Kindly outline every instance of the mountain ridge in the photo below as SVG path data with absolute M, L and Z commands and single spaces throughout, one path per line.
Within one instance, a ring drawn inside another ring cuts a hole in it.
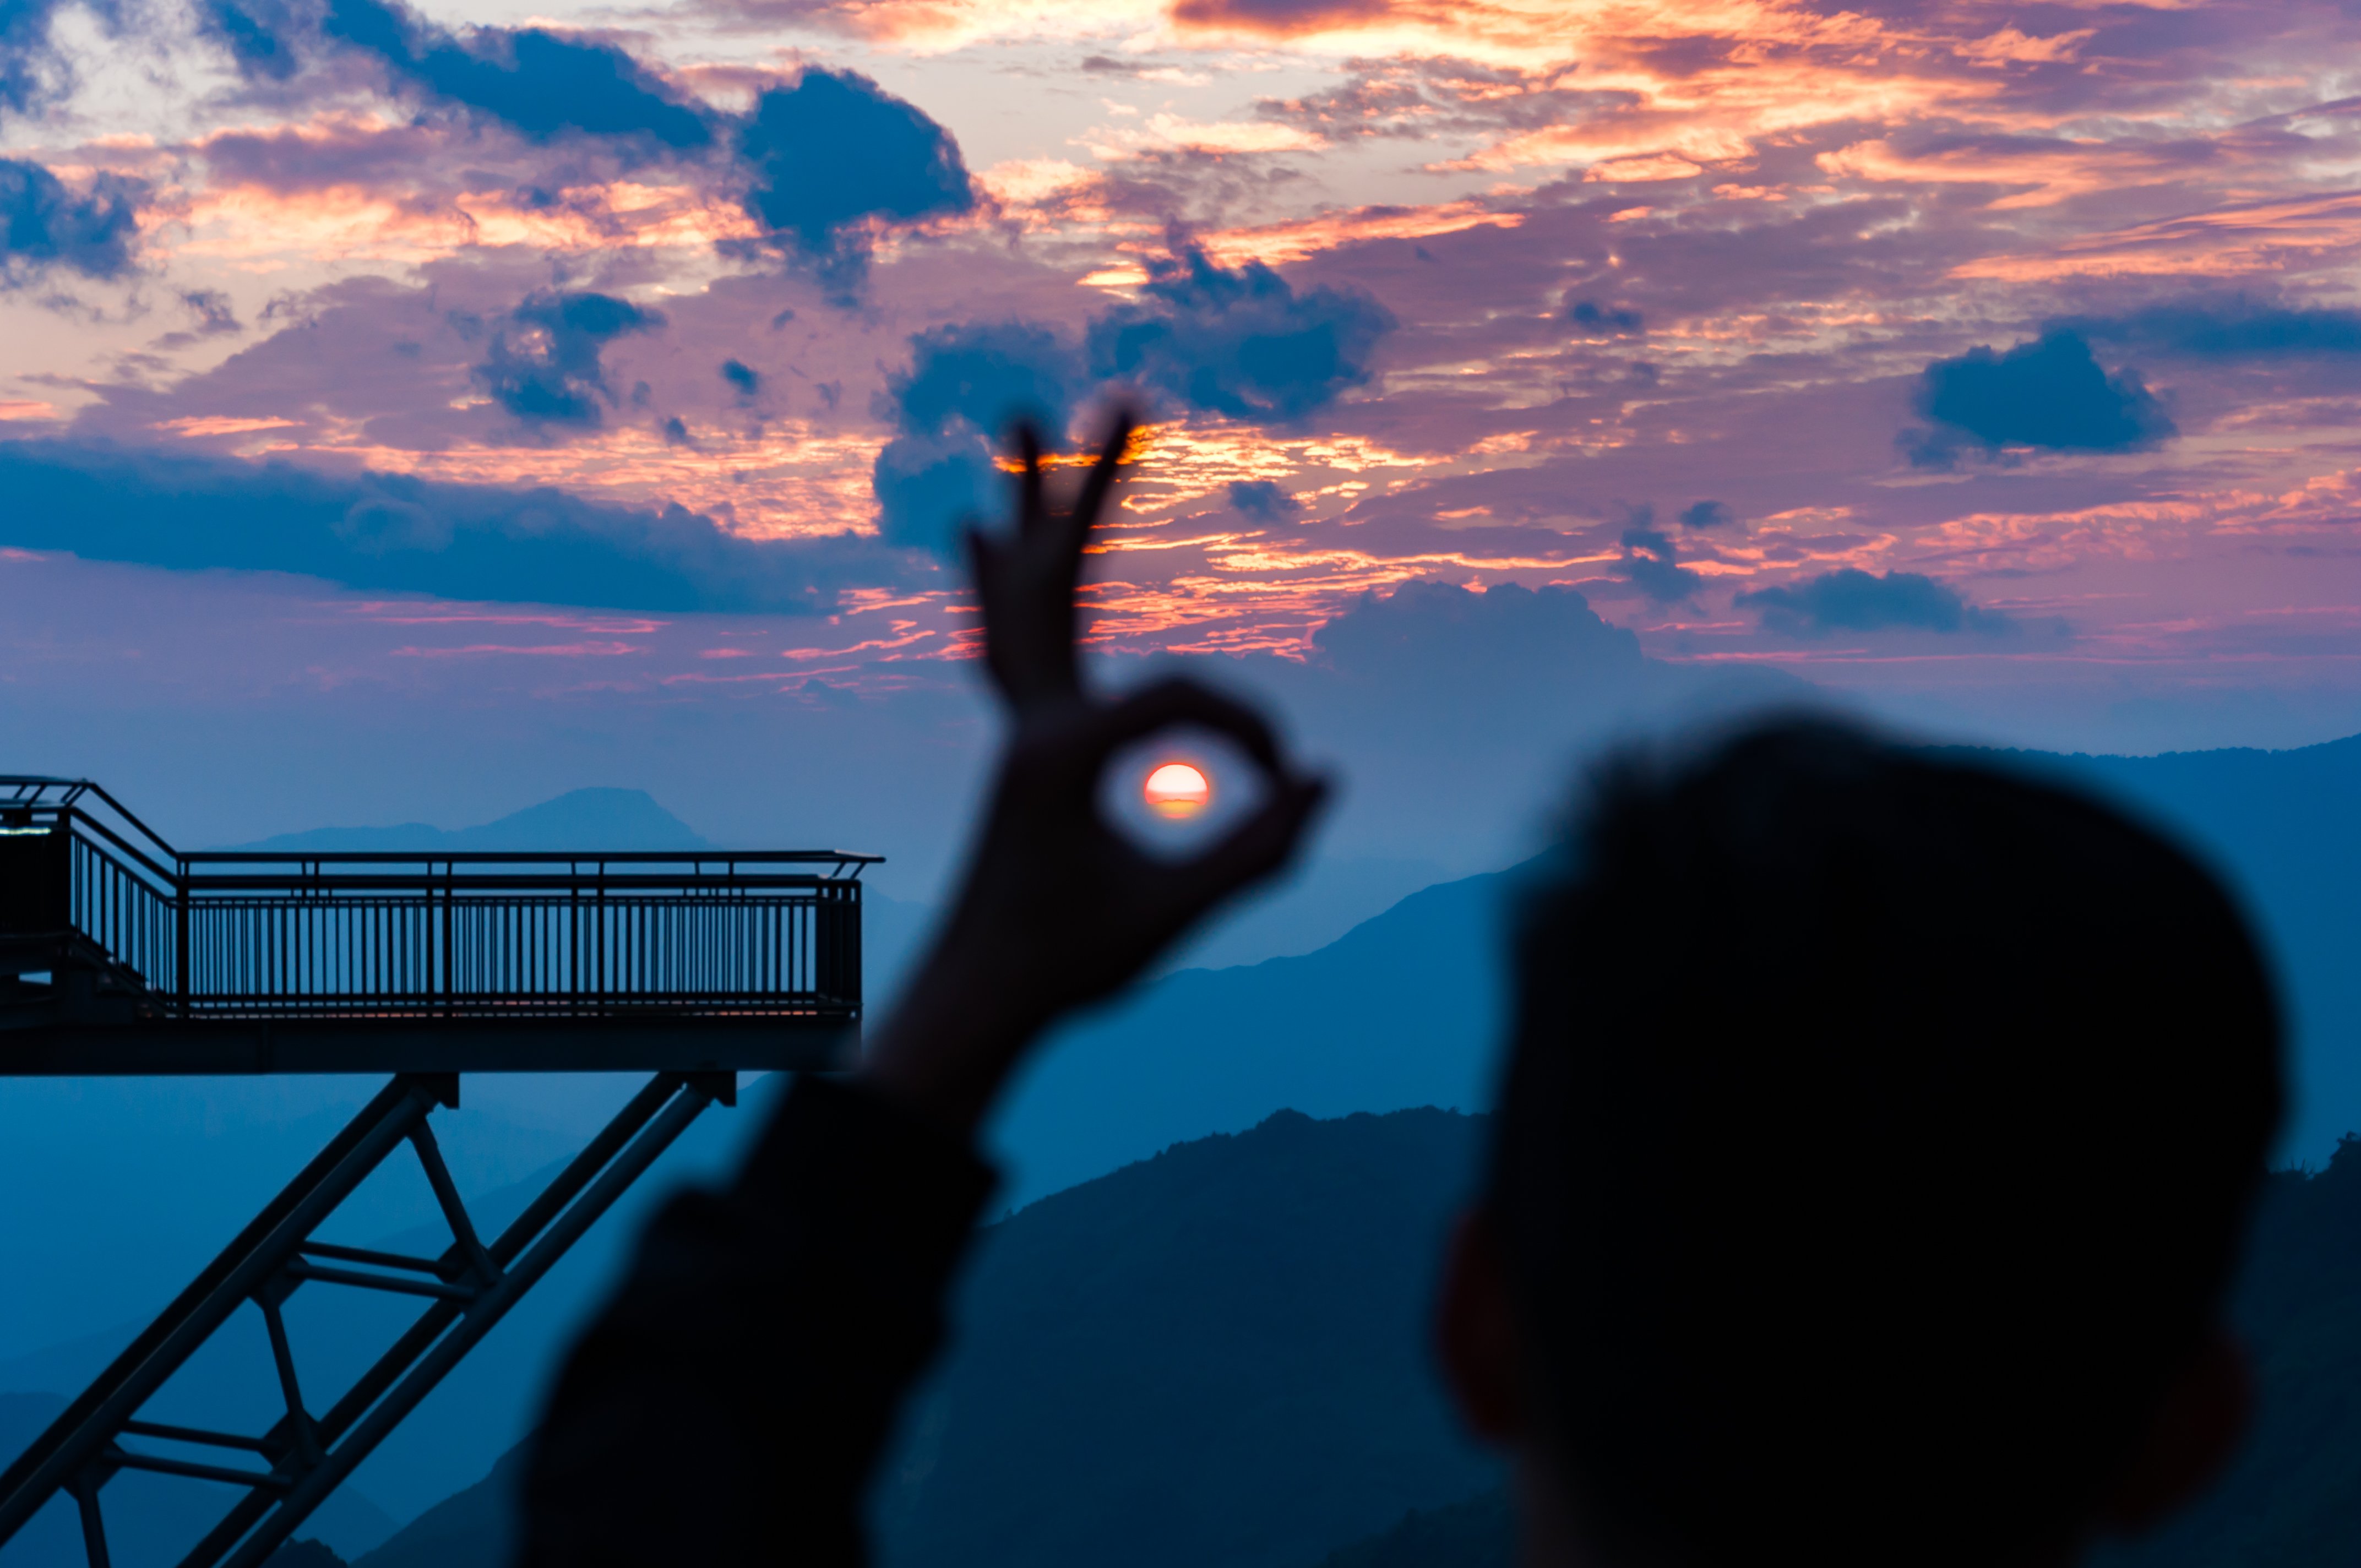
M 577 788 L 483 824 L 453 830 L 416 822 L 379 827 L 330 827 L 277 835 L 225 849 L 242 851 L 324 852 L 327 851 L 400 852 L 498 850 L 548 851 L 552 850 L 703 850 L 715 847 L 643 790 L 614 787 Z

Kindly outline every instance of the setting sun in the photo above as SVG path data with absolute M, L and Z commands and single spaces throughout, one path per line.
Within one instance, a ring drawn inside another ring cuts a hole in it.
M 1171 819 L 1184 819 L 1194 816 L 1204 807 L 1210 797 L 1210 784 L 1200 769 L 1185 763 L 1172 762 L 1159 767 L 1148 777 L 1142 793 L 1148 806 L 1159 815 Z

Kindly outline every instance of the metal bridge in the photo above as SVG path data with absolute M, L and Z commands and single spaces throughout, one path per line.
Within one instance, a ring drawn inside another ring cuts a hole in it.
M 0 1472 L 0 1545 L 60 1493 L 74 1500 L 90 1568 L 111 1568 L 101 1494 L 115 1475 L 137 1469 L 220 1483 L 225 1511 L 180 1568 L 258 1568 L 709 1103 L 733 1104 L 738 1072 L 837 1066 L 857 1036 L 861 1013 L 861 872 L 879 857 L 833 851 L 467 852 L 178 851 L 90 781 L 0 775 L 0 1077 L 326 1072 L 393 1074 L 390 1083 L 5 1472 Z M 497 1237 L 480 1235 L 445 1165 L 429 1117 L 457 1102 L 461 1072 L 651 1071 L 651 1081 Z M 263 1432 L 215 1431 L 141 1420 L 141 1410 L 202 1346 L 251 1306 L 268 1335 L 283 1415 Z M 424 1303 L 417 1318 L 357 1380 L 325 1403 L 303 1384 L 281 1308 L 305 1284 L 395 1293 Z M 315 1239 L 343 1201 L 404 1143 L 415 1156 L 450 1230 L 451 1245 L 434 1257 L 392 1255 Z

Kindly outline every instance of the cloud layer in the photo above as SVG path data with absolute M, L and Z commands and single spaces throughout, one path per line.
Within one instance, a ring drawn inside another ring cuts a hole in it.
M 971 648 L 973 626 L 946 574 L 960 517 L 1002 505 L 995 445 L 1022 413 L 1070 444 L 1104 400 L 1126 396 L 1148 415 L 1124 508 L 1092 565 L 1093 633 L 1105 648 L 1318 661 L 1317 628 L 1408 590 L 1569 592 L 1654 657 L 1715 669 L 1773 666 L 1862 691 L 1940 685 L 1953 712 L 2017 713 L 2001 692 L 2133 684 L 2201 704 L 2225 670 L 2279 690 L 2361 691 L 2360 467 L 2345 433 L 2361 412 L 2361 199 L 2340 176 L 2361 140 L 2335 62 L 2361 45 L 2361 16 L 2326 0 L 2065 7 L 1827 5 L 1788 0 L 1603 8 L 1521 0 L 1451 12 L 1410 1 L 708 0 L 631 22 L 580 7 L 471 27 L 387 0 L 203 0 L 190 9 L 17 5 L 0 16 L 0 114 L 9 117 L 0 435 L 126 455 L 122 494 L 152 495 L 152 466 L 190 460 L 276 495 L 291 477 L 562 498 L 601 517 L 695 518 L 767 561 L 809 547 L 813 591 L 892 610 L 811 650 L 834 678 L 881 692 Z M 376 567 L 324 522 L 233 541 L 222 522 L 204 558 L 351 576 Z M 483 576 L 481 590 L 545 595 L 522 571 Z
M 709 115 L 620 49 L 535 28 L 479 28 L 465 39 L 428 21 L 396 0 L 330 0 L 320 29 L 324 38 L 376 58 L 400 90 L 481 114 L 538 142 L 570 134 L 610 138 L 642 138 L 676 152 L 703 148 L 714 137 Z M 278 62 L 291 48 L 284 36 L 269 34 L 259 23 L 229 23 L 222 28 L 241 59 Z M 240 41 L 269 36 L 269 47 L 238 49 Z M 216 18 L 242 15 L 225 4 L 214 13 Z
M 666 611 L 820 612 L 833 608 L 846 586 L 890 578 L 896 568 L 858 539 L 771 543 L 734 538 L 707 519 L 675 508 L 648 513 L 588 504 L 555 490 L 516 490 L 428 483 L 400 475 L 372 474 L 340 478 L 284 467 L 149 456 L 101 447 L 0 442 L 0 486 L 13 499 L 0 513 L 0 546 L 178 568 L 296 572 L 350 587 L 424 593 L 461 599 L 535 602 Z
M 1902 572 L 1874 575 L 1851 568 L 1841 568 L 1791 584 L 1740 593 L 1735 597 L 1735 607 L 1758 613 L 1768 629 L 1788 636 L 1817 637 L 1838 631 L 1867 632 L 1899 628 L 1949 634 L 1969 632 L 1995 636 L 2011 629 L 2005 618 L 1970 605 L 1957 590 L 1924 575 Z

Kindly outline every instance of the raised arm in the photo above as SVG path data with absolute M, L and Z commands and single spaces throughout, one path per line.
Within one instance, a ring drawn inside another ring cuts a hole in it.
M 1089 692 L 1077 660 L 1075 596 L 1090 532 L 1115 489 L 1132 424 L 1119 419 L 1071 509 L 1051 507 L 1037 439 L 1024 437 L 1016 527 L 1005 536 L 970 535 L 990 672 L 1010 720 L 987 811 L 953 905 L 926 958 L 848 1080 L 799 1081 L 730 1189 L 676 1198 L 648 1230 L 630 1275 L 570 1355 L 532 1446 L 522 1486 L 524 1568 L 627 1568 L 793 1563 L 803 1568 L 843 1568 L 863 1562 L 861 1504 L 902 1398 L 941 1339 L 941 1294 L 994 1182 L 969 1139 L 1017 1061 L 1061 1013 L 1121 988 L 1202 916 L 1285 862 L 1323 796 L 1324 785 L 1290 764 L 1268 725 L 1251 710 L 1190 680 L 1166 680 L 1114 698 Z M 1100 817 L 1096 794 L 1108 759 L 1123 746 L 1180 723 L 1227 735 L 1266 773 L 1263 806 L 1199 857 L 1176 863 L 1143 854 Z

